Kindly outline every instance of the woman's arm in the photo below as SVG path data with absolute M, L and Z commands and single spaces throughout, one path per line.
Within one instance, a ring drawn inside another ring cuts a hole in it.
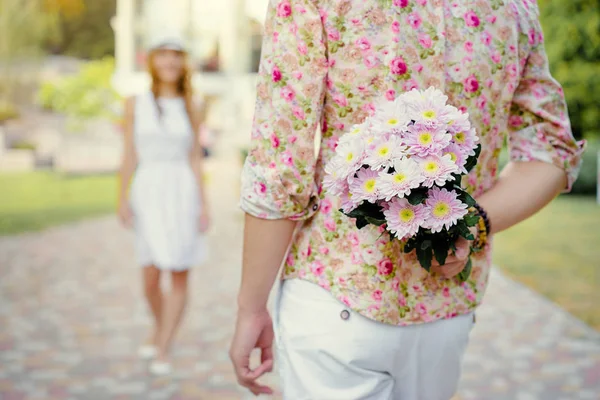
M 124 106 L 123 137 L 123 152 L 120 170 L 120 182 L 118 192 L 118 210 L 121 221 L 125 226 L 130 226 L 132 217 L 129 205 L 129 184 L 137 166 L 137 155 L 133 136 L 134 114 L 134 110 L 135 98 L 126 98 Z
M 191 167 L 197 182 L 202 209 L 203 214 L 208 215 L 208 205 L 204 188 L 204 171 L 203 167 L 204 155 L 201 147 L 200 138 L 200 128 L 206 117 L 206 108 L 204 104 L 200 107 L 192 107 L 191 111 L 190 120 L 194 134 L 194 138 L 190 154 L 190 161 Z

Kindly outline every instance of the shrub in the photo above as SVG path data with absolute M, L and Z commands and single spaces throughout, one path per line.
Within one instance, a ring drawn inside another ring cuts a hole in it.
M 583 161 L 579 176 L 572 189 L 572 194 L 591 195 L 596 195 L 598 176 L 597 177 L 598 170 L 598 153 L 600 150 L 600 141 L 590 141 L 583 155 Z
M 0 123 L 1 123 L 10 119 L 18 118 L 19 114 L 19 113 L 15 106 L 13 104 L 9 103 L 0 102 Z
M 36 150 L 36 146 L 35 144 L 25 140 L 22 140 L 15 143 L 11 146 L 13 149 L 26 150 L 30 150 L 34 151 Z
M 113 120 L 119 118 L 115 107 L 120 95 L 112 88 L 111 79 L 114 69 L 114 60 L 111 56 L 100 60 L 92 61 L 85 64 L 78 73 L 58 80 L 43 83 L 38 92 L 38 103 L 44 108 L 65 114 L 75 120 L 83 120 L 99 118 L 107 118 Z

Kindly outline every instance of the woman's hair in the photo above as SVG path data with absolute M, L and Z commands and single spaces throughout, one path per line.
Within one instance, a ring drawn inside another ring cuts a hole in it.
M 192 73 L 187 60 L 187 53 L 182 52 L 184 59 L 181 75 L 177 83 L 177 93 L 182 96 L 184 100 L 186 112 L 193 129 L 192 113 L 193 91 L 191 80 Z M 154 50 L 149 53 L 148 60 L 148 67 L 151 78 L 151 88 L 159 115 L 160 117 L 162 114 L 162 110 L 158 102 L 160 78 L 159 77 L 154 62 L 154 58 L 158 50 Z

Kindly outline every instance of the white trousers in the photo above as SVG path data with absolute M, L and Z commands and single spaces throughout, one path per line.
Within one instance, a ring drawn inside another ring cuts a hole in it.
M 309 282 L 296 279 L 283 282 L 277 297 L 274 316 L 279 368 L 284 400 L 448 400 L 456 393 L 461 367 L 461 362 L 473 324 L 473 315 L 469 314 L 446 320 L 405 327 L 392 326 L 370 320 L 348 309 L 325 290 Z

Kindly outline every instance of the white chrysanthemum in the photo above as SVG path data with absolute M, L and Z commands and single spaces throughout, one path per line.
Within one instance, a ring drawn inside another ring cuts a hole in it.
M 429 87 L 426 91 L 421 91 L 414 89 L 402 95 L 402 101 L 406 103 L 410 119 L 419 123 L 444 123 L 448 122 L 448 112 L 450 111 L 445 108 L 448 97 L 439 90 L 432 87 Z
M 385 198 L 386 201 L 390 201 L 391 198 L 396 197 L 403 197 L 409 195 L 411 190 L 418 187 L 423 182 L 424 178 L 420 170 L 418 163 L 412 159 L 408 158 L 401 159 L 393 160 L 393 170 L 380 172 L 381 183 L 380 186 L 380 196 Z
M 336 168 L 340 168 L 338 172 L 339 176 L 347 176 L 357 171 L 362 164 L 365 150 L 362 140 L 358 138 L 347 143 L 341 144 L 336 147 L 336 155 L 332 161 L 334 162 Z M 329 167 L 333 169 L 333 166 Z
M 373 144 L 373 148 L 367 151 L 363 164 L 369 165 L 374 170 L 378 170 L 384 167 L 389 167 L 394 159 L 401 158 L 407 155 L 406 151 L 406 147 L 398 136 L 394 135 L 390 135 L 388 136 L 383 136 L 376 139 Z
M 463 131 L 467 131 L 472 128 L 469 120 L 469 116 L 467 113 L 463 113 L 459 110 L 452 106 L 448 105 L 446 106 L 447 114 L 447 120 L 446 124 L 447 130 L 451 133 L 455 133 Z
M 325 169 L 326 174 L 323 181 L 323 185 L 324 189 L 332 195 L 336 196 L 348 190 L 348 177 L 347 170 L 344 171 L 342 168 L 342 162 L 340 158 L 336 156 L 332 159 L 326 164 Z
M 396 101 L 383 101 L 377 104 L 377 108 L 372 120 L 372 131 L 377 135 L 389 134 L 391 133 L 400 135 L 406 128 L 411 121 L 409 115 L 406 104 L 404 102 L 395 100 Z
M 341 145 L 346 144 L 355 140 L 363 136 L 364 135 L 368 134 L 369 124 L 364 122 L 363 124 L 355 125 L 346 133 L 342 136 L 340 138 L 338 142 L 338 146 Z

